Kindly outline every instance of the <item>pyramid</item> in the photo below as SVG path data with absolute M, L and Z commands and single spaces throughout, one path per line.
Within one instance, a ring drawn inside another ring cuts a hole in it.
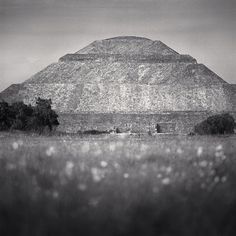
M 75 53 L 66 55 L 60 58 L 58 62 L 50 65 L 21 84 L 12 85 L 0 94 L 0 98 L 10 102 L 22 100 L 26 103 L 35 104 L 35 97 L 51 98 L 53 102 L 53 107 L 61 116 L 63 129 L 75 132 L 80 129 L 96 128 L 107 129 L 113 126 L 126 127 L 137 130 L 146 130 L 149 125 L 153 127 L 156 122 L 162 122 L 166 132 L 172 132 L 186 130 L 177 121 L 178 119 L 199 121 L 210 113 L 217 113 L 227 111 L 236 113 L 236 86 L 229 84 L 205 66 L 189 55 L 181 55 L 160 41 L 155 41 L 145 38 L 130 36 L 125 36 L 96 41 Z M 147 125 L 139 125 L 143 122 Z

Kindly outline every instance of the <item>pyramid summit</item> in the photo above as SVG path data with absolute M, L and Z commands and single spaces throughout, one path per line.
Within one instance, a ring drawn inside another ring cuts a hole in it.
M 234 115 L 236 111 L 236 86 L 229 84 L 204 65 L 197 63 L 197 60 L 189 55 L 181 55 L 160 41 L 153 41 L 146 38 L 131 36 L 122 36 L 95 41 L 77 52 L 62 56 L 57 63 L 53 63 L 21 84 L 12 85 L 0 94 L 1 98 L 9 102 L 22 100 L 26 103 L 34 104 L 36 97 L 51 98 L 53 102 L 53 108 L 60 114 L 62 130 L 75 132 L 81 129 L 109 129 L 115 126 L 120 128 L 128 127 L 134 131 L 145 131 L 153 127 L 157 121 L 165 132 L 187 132 L 193 125 L 212 113 L 228 111 Z
M 76 53 L 77 54 L 119 54 L 138 55 L 136 54 L 143 55 L 170 55 L 179 54 L 160 41 L 153 41 L 149 39 L 140 37 L 130 36 L 121 36 L 123 37 L 119 37 L 111 38 L 103 40 L 95 41 L 86 47 Z

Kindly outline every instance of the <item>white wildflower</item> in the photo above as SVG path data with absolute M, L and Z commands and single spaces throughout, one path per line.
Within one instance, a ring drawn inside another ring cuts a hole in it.
M 214 182 L 217 183 L 221 180 L 220 179 L 217 175 L 214 179 Z
M 166 148 L 165 152 L 168 153 L 172 152 L 171 151 L 170 148 Z
M 55 190 L 52 194 L 53 198 L 57 199 L 59 197 L 59 193 L 56 191 Z
M 170 166 L 166 168 L 166 173 L 169 174 L 172 172 L 172 167 Z
M 112 152 L 114 152 L 116 148 L 116 144 L 114 143 L 110 143 L 109 146 L 109 150 Z
M 120 169 L 120 164 L 116 162 L 115 161 L 114 166 L 116 169 Z
M 182 154 L 183 152 L 183 150 L 179 147 L 177 150 L 178 155 L 179 154 Z
M 224 175 L 221 179 L 222 184 L 223 183 L 227 181 L 227 177 L 225 176 Z
M 159 178 L 162 178 L 162 174 L 158 174 L 157 177 L 157 178 L 161 179 Z
M 223 146 L 221 144 L 216 147 L 216 151 L 222 151 L 223 150 Z
M 49 156 L 53 156 L 51 155 L 55 154 L 55 152 L 56 152 L 54 147 L 53 146 L 49 147 L 46 151 L 46 155 Z
M 108 164 L 106 161 L 101 161 L 100 163 L 101 167 L 105 168 L 106 166 L 107 168 Z
M 89 142 L 86 142 L 82 145 L 81 150 L 84 154 L 85 153 L 89 152 L 90 148 Z
M 104 173 L 100 170 L 97 168 L 91 168 L 91 172 L 92 176 L 94 182 L 100 182 L 104 176 Z
M 162 184 L 165 185 L 169 185 L 170 183 L 170 179 L 169 178 L 166 178 L 162 179 Z
M 86 184 L 79 184 L 78 187 L 79 190 L 82 191 L 86 191 L 87 187 Z
M 17 142 L 13 142 L 12 145 L 13 149 L 16 149 L 14 150 L 18 149 L 19 145 Z
M 129 174 L 128 173 L 124 173 L 123 177 L 126 179 L 129 178 Z
M 143 152 L 147 151 L 148 147 L 148 145 L 144 144 L 142 144 L 140 148 L 141 151 Z
M 204 161 L 199 162 L 199 166 L 202 167 L 207 167 L 208 163 L 206 160 L 202 160 Z
M 200 157 L 202 155 L 203 151 L 203 147 L 199 146 L 201 147 L 198 147 L 197 152 L 197 156 Z
M 68 177 L 71 177 L 73 172 L 74 164 L 72 161 L 67 161 L 65 169 L 65 172 Z

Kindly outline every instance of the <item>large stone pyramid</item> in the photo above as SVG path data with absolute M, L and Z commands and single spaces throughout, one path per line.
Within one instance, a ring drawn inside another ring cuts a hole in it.
M 189 55 L 181 55 L 160 41 L 155 41 L 145 38 L 129 36 L 131 37 L 117 37 L 94 42 L 74 54 L 68 54 L 60 58 L 58 62 L 50 65 L 21 84 L 13 85 L 1 93 L 0 97 L 9 102 L 22 100 L 26 103 L 34 103 L 36 97 L 49 98 L 53 99 L 53 108 L 61 114 L 62 126 L 64 130 L 76 131 L 80 129 L 98 128 L 125 127 L 135 130 L 145 130 L 150 127 L 154 127 L 156 122 L 163 123 L 163 129 L 167 132 L 180 132 L 185 130 L 177 120 L 182 120 L 195 123 L 203 119 L 202 114 L 215 113 L 226 111 L 236 112 L 236 87 L 227 83 L 204 65 L 199 63 Z

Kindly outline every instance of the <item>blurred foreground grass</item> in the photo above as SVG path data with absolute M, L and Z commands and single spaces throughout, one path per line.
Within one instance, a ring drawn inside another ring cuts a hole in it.
M 0 133 L 0 235 L 35 235 L 39 236 L 50 235 L 139 235 L 236 235 L 236 136 L 212 137 L 203 136 L 199 137 L 160 135 L 152 137 L 148 136 L 103 135 L 95 136 L 54 136 L 48 137 L 6 133 Z

